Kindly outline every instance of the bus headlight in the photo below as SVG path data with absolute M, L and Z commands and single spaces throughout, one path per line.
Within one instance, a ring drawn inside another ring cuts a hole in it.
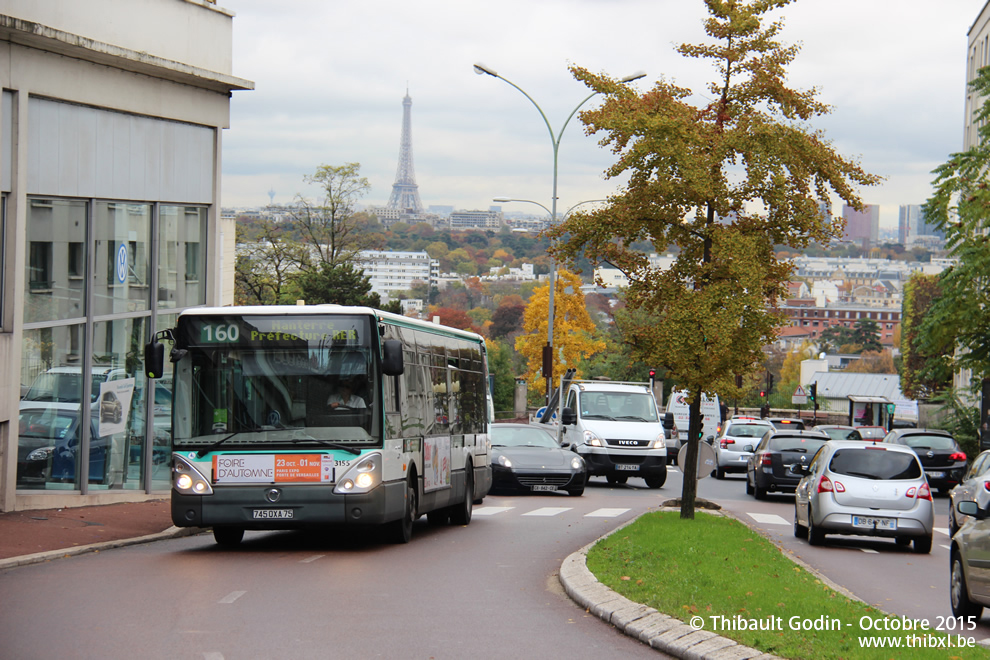
M 382 481 L 381 460 L 381 454 L 373 453 L 365 456 L 347 468 L 341 476 L 337 478 L 337 483 L 333 492 L 337 494 L 347 494 L 366 493 L 379 485 Z
M 173 454 L 172 480 L 173 488 L 180 493 L 186 495 L 212 495 L 213 491 L 208 479 L 189 461 L 177 454 Z

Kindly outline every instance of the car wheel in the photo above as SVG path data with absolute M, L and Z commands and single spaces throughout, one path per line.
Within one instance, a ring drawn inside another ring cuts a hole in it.
M 237 546 L 243 538 L 245 529 L 236 527 L 213 527 L 213 533 L 216 543 L 222 546 L 229 547 Z
M 794 537 L 801 539 L 806 539 L 808 536 L 808 529 L 805 527 L 799 524 L 797 505 L 795 505 L 794 510 L 793 533 Z
M 823 545 L 825 536 L 825 532 L 814 524 L 814 515 L 812 510 L 809 505 L 808 514 L 808 540 L 810 545 L 815 546 Z
M 753 493 L 754 497 L 758 500 L 762 500 L 766 499 L 767 491 L 765 488 L 762 488 L 757 484 L 754 485 Z
M 931 551 L 933 540 L 933 536 L 928 536 L 926 537 L 915 537 L 913 541 L 913 552 L 916 554 L 929 554 Z
M 725 475 L 725 470 L 721 467 L 717 467 L 715 471 L 715 478 L 720 480 L 724 479 Z
M 464 500 L 460 506 L 455 505 L 450 510 L 450 519 L 453 525 L 466 525 L 470 523 L 473 515 L 473 503 L 474 499 L 473 490 L 473 469 L 469 463 L 465 469 L 466 474 L 465 495 Z
M 983 606 L 970 600 L 967 589 L 965 575 L 963 571 L 962 560 L 955 551 L 952 556 L 950 572 L 950 603 L 953 616 L 974 620 L 978 620 L 982 614 Z
M 411 539 L 413 524 L 416 518 L 416 499 L 417 497 L 415 488 L 410 484 L 407 483 L 405 501 L 405 505 L 402 517 L 388 524 L 387 535 L 392 542 L 400 544 L 408 543 Z
M 652 489 L 658 489 L 662 487 L 666 481 L 667 475 L 666 468 L 664 471 L 656 474 L 645 477 L 644 479 L 648 487 Z
M 584 486 L 576 488 L 568 489 L 567 491 L 570 496 L 579 496 L 583 495 L 584 491 Z
M 752 484 L 751 484 L 747 475 L 745 490 L 747 495 L 753 495 L 754 493 L 754 489 Z

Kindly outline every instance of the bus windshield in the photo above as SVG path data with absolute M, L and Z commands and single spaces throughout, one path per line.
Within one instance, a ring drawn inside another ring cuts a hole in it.
M 175 332 L 176 361 L 174 383 L 173 449 L 193 449 L 204 452 L 216 449 L 266 449 L 367 446 L 381 446 L 381 410 L 377 339 L 371 316 L 199 315 L 181 315 Z

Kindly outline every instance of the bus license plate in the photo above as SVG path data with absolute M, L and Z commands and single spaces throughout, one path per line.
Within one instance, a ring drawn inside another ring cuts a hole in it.
M 293 519 L 293 509 L 255 509 L 253 512 L 253 519 Z
M 616 464 L 616 470 L 639 471 L 639 464 Z
M 859 516 L 853 516 L 853 526 L 857 528 L 861 528 L 887 530 L 896 530 L 896 519 L 890 518 L 886 518 Z
M 557 490 L 556 486 L 548 484 L 538 484 L 531 487 L 533 491 L 555 491 Z

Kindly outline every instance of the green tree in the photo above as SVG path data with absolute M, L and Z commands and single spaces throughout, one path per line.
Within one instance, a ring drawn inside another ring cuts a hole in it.
M 293 285 L 299 297 L 308 304 L 333 304 L 367 306 L 401 314 L 401 304 L 397 301 L 393 301 L 386 305 L 382 304 L 379 294 L 371 291 L 370 278 L 349 264 L 344 264 L 333 267 L 326 263 L 321 263 L 314 269 L 298 272 L 293 278 Z
M 300 263 L 308 258 L 304 247 L 289 237 L 285 226 L 270 219 L 265 219 L 254 225 L 253 240 L 246 240 L 244 229 L 239 223 L 235 229 L 237 248 L 235 260 L 235 305 L 271 305 L 287 302 L 292 274 L 298 271 Z
M 303 176 L 305 182 L 316 185 L 320 190 L 320 199 L 311 200 L 301 195 L 296 195 L 296 205 L 290 209 L 294 221 L 300 231 L 316 252 L 316 264 L 327 264 L 332 268 L 338 265 L 353 262 L 359 251 L 380 247 L 378 234 L 359 231 L 368 218 L 355 215 L 355 204 L 371 187 L 366 177 L 359 176 L 360 163 L 347 163 L 340 166 L 320 165 L 314 174 Z
M 854 185 L 875 184 L 879 179 L 838 154 L 820 132 L 810 129 L 809 122 L 829 109 L 815 98 L 815 90 L 801 91 L 788 88 L 785 69 L 799 49 L 779 43 L 780 21 L 767 23 L 765 13 L 788 5 L 790 0 L 704 0 L 710 17 L 703 23 L 712 43 L 680 46 L 682 56 L 712 61 L 718 75 L 702 95 L 662 80 L 640 97 L 624 83 L 572 66 L 573 75 L 606 98 L 600 108 L 580 114 L 590 133 L 605 133 L 600 143 L 617 153 L 617 162 L 605 172 L 609 178 L 628 177 L 627 182 L 603 209 L 572 215 L 548 234 L 557 239 L 556 256 L 571 259 L 584 255 L 596 263 L 608 261 L 629 277 L 629 305 L 646 310 L 654 320 L 642 339 L 654 364 L 664 369 L 688 394 L 691 409 L 686 474 L 695 473 L 701 424 L 701 393 L 717 393 L 728 398 L 736 395 L 735 376 L 762 368 L 764 346 L 773 342 L 784 319 L 777 309 L 792 268 L 775 257 L 774 245 L 803 248 L 813 241 L 824 242 L 839 234 L 842 220 L 833 223 L 818 205 L 830 205 L 832 193 L 855 208 L 863 207 Z M 680 250 L 672 267 L 663 272 L 651 267 L 644 252 L 630 248 L 636 241 L 647 241 L 658 254 L 675 245 Z M 693 519 L 697 480 L 684 479 L 681 516 Z
M 902 360 L 900 379 L 902 392 L 910 399 L 928 399 L 951 385 L 952 376 L 951 359 L 953 344 L 934 347 L 936 352 L 924 348 L 920 335 L 924 321 L 934 303 L 941 295 L 939 276 L 915 272 L 905 283 L 900 327 L 901 333 L 900 345 Z
M 924 206 L 925 218 L 945 234 L 947 253 L 957 261 L 941 273 L 939 281 L 940 294 L 932 303 L 922 323 L 913 347 L 932 355 L 947 347 L 958 347 L 951 358 L 954 369 L 971 369 L 973 377 L 977 382 L 990 375 L 990 234 L 990 174 L 990 102 L 990 67 L 983 67 L 971 84 L 973 98 L 985 99 L 973 122 L 978 131 L 978 142 L 965 152 L 952 154 L 947 162 L 935 170 L 934 193 Z
M 577 275 L 563 269 L 558 271 L 555 280 L 553 342 L 553 376 L 552 387 L 558 387 L 563 373 L 570 368 L 577 368 L 580 377 L 579 361 L 605 348 L 605 343 L 594 337 L 595 327 L 588 314 L 580 287 L 582 282 Z M 515 339 L 515 349 L 526 358 L 527 366 L 525 376 L 529 383 L 529 390 L 546 396 L 546 377 L 542 372 L 542 353 L 548 334 L 549 283 L 544 286 L 536 288 L 525 309 L 523 324 L 524 333 Z

